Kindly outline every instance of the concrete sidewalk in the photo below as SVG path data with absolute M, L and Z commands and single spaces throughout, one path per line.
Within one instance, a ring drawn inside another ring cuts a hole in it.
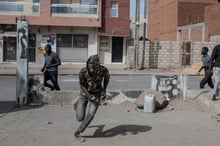
M 100 106 L 93 121 L 92 122 L 82 135 L 87 138 L 85 143 L 81 143 L 74 138 L 73 133 L 78 128 L 80 123 L 75 120 L 75 113 L 71 105 L 48 105 L 32 108 L 28 107 L 14 108 L 10 110 L 4 115 L 0 117 L 0 142 L 2 146 L 136 146 L 134 145 L 143 146 L 162 146 L 160 145 L 169 146 L 181 146 L 185 145 L 190 146 L 194 145 L 205 146 L 217 146 L 220 142 L 219 137 L 220 129 L 219 124 L 211 118 L 212 113 L 204 109 L 203 111 L 193 109 L 191 106 L 186 106 L 189 107 L 179 110 L 177 109 L 170 111 L 159 112 L 154 114 L 145 113 L 137 111 L 129 104 L 123 105 L 114 105 Z

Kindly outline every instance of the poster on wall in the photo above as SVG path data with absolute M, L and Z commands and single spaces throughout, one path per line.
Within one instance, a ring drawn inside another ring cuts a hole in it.
M 55 45 L 55 34 L 50 34 L 48 39 L 47 40 L 47 44 L 50 44 L 53 48 Z
M 53 51 L 54 49 L 55 51 L 56 41 L 56 35 L 54 34 L 50 34 L 48 35 L 42 35 L 42 39 L 41 42 L 42 42 L 39 48 L 38 49 L 38 54 L 44 54 L 45 52 L 45 47 L 47 44 L 51 45 Z
M 55 47 L 55 34 L 51 34 L 47 35 L 42 35 L 42 41 L 41 42 L 46 45 L 48 44 L 52 46 L 53 47 Z

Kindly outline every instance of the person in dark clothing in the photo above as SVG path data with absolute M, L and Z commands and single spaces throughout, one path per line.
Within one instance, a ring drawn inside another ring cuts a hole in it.
M 52 90 L 60 90 L 60 88 L 57 81 L 58 77 L 58 66 L 62 64 L 61 63 L 59 56 L 54 52 L 52 50 L 50 45 L 46 45 L 45 49 L 46 51 L 45 55 L 44 53 L 45 62 L 43 68 L 42 67 L 41 72 L 44 72 L 44 86 L 48 87 Z M 50 80 L 51 81 L 53 85 L 49 84 L 50 83 L 46 82 Z
M 210 72 L 213 65 L 214 63 L 215 69 L 215 82 L 212 96 L 212 100 L 216 100 L 216 97 L 219 95 L 218 90 L 220 82 L 220 45 L 216 45 L 213 50 L 212 52 L 211 59 L 209 66 L 209 68 Z
M 203 47 L 201 53 L 202 57 L 201 61 L 202 59 L 202 65 L 198 72 L 199 75 L 200 73 L 204 68 L 204 75 L 205 75 L 203 79 L 201 80 L 200 85 L 200 90 L 201 88 L 202 90 L 207 82 L 209 86 L 211 86 L 209 87 L 213 89 L 214 87 L 212 80 L 213 71 L 211 70 L 210 72 L 209 67 L 209 65 L 211 58 L 208 54 L 208 49 L 207 47 Z
M 79 75 L 80 91 L 80 95 L 79 95 L 77 100 L 74 105 L 74 109 L 76 112 L 76 119 L 81 122 L 82 122 L 80 126 L 76 131 L 74 135 L 76 139 L 80 141 L 80 142 L 84 142 L 85 138 L 80 136 L 80 133 L 84 132 L 85 128 L 86 129 L 93 119 L 98 108 L 100 104 L 100 101 L 106 98 L 106 91 L 109 81 L 110 77 L 108 69 L 100 64 L 98 55 L 91 55 L 87 61 L 87 66 L 81 69 Z M 86 113 L 87 110 L 87 115 Z

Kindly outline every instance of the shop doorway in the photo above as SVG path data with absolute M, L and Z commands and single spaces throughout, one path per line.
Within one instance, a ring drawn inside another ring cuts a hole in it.
M 115 63 L 122 63 L 123 59 L 123 37 L 112 37 L 112 62 Z

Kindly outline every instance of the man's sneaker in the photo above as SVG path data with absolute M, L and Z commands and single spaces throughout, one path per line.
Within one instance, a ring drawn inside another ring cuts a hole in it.
M 75 134 L 74 135 L 77 140 L 81 142 L 85 142 L 86 139 L 84 137 L 80 136 L 80 133 L 79 132 L 75 132 Z
M 213 101 L 217 100 L 216 97 L 216 95 L 213 95 L 212 99 Z

